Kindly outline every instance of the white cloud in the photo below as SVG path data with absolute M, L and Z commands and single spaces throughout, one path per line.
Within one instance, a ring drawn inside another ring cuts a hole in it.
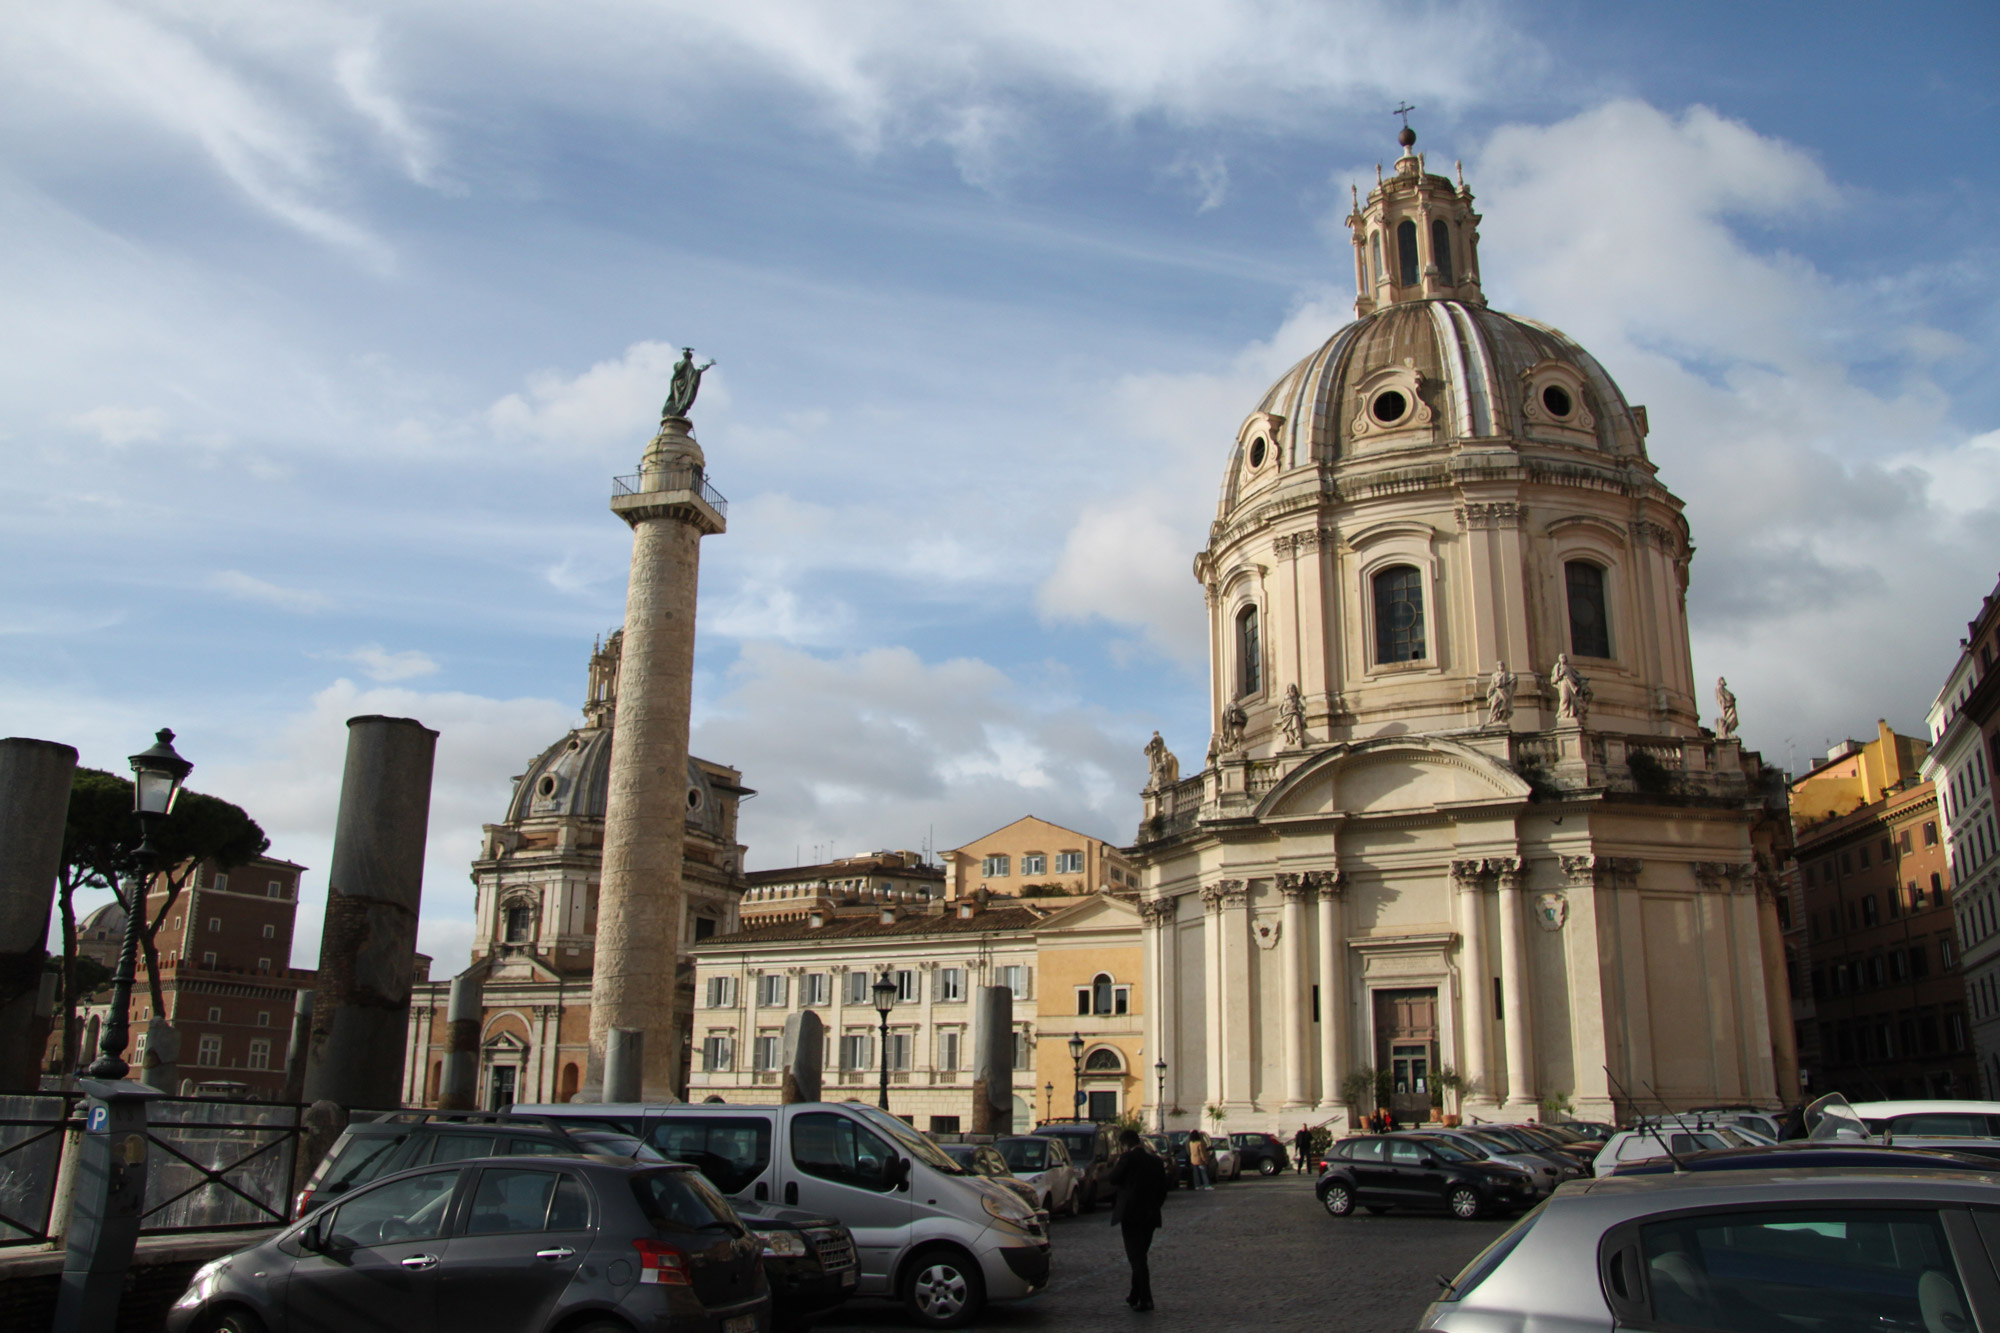
M 428 655 L 418 650 L 388 651 L 377 644 L 371 644 L 338 656 L 358 664 L 369 678 L 383 682 L 393 682 L 435 674 L 439 669 L 438 664 Z
M 1205 213 L 1220 207 L 1226 200 L 1229 184 L 1229 174 L 1226 161 L 1219 152 L 1200 156 L 1184 156 L 1173 163 L 1167 170 L 1167 176 L 1185 181 L 1198 202 L 1196 213 Z
M 224 570 L 212 574 L 207 581 L 209 587 L 241 600 L 263 603 L 296 614 L 308 614 L 326 609 L 332 604 L 325 594 L 312 590 L 286 587 L 238 570 Z
M 634 469 L 647 441 L 636 433 L 656 420 L 682 350 L 668 343 L 647 340 L 630 346 L 620 358 L 599 362 L 573 377 L 546 370 L 528 376 L 525 391 L 506 395 L 486 410 L 487 425 L 504 438 L 532 440 L 559 449 L 595 454 L 615 445 L 624 445 Z M 714 371 L 703 378 L 700 403 L 706 409 L 727 403 Z
M 94 434 L 105 443 L 115 446 L 158 439 L 166 424 L 166 413 L 160 408 L 134 408 L 105 405 L 77 414 L 69 419 L 69 424 Z

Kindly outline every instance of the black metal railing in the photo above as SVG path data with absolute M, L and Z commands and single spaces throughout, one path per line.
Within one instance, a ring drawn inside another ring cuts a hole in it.
M 719 515 L 726 517 L 729 502 L 708 481 L 704 470 L 690 465 L 678 465 L 652 472 L 613 477 L 614 497 L 640 495 L 662 491 L 685 490 L 697 493 Z
M 141 1231 L 148 1234 L 264 1228 L 282 1225 L 288 1218 L 295 1161 L 302 1132 L 302 1105 L 189 1097 L 166 1097 L 148 1103 L 148 1140 L 155 1150 L 151 1155 Z
M 74 1094 L 29 1094 L 0 1096 L 0 1247 L 43 1243 L 49 1240 L 58 1178 L 67 1130 L 81 1125 L 73 1117 L 80 1097 Z

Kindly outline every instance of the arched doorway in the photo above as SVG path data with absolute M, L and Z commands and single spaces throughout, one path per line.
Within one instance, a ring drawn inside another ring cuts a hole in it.
M 564 1104 L 570 1103 L 577 1095 L 580 1085 L 580 1072 L 576 1063 L 565 1063 L 559 1079 L 557 1102 Z

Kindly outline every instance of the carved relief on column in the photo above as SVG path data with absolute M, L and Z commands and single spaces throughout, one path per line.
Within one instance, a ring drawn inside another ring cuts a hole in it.
M 1221 879 L 1201 889 L 1201 897 L 1206 909 L 1216 913 L 1226 906 L 1244 902 L 1247 896 L 1245 882 L 1240 879 Z
M 1454 860 L 1450 863 L 1450 872 L 1455 888 L 1461 891 L 1476 891 L 1480 889 L 1490 874 L 1488 862 L 1474 859 Z

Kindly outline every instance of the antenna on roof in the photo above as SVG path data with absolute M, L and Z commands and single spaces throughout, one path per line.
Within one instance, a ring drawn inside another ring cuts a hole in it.
M 1685 1166 L 1675 1154 L 1666 1137 L 1661 1135 L 1657 1126 L 1648 1126 L 1652 1131 L 1653 1135 L 1673 1164 L 1677 1174 L 1685 1172 Z M 1636 1101 L 1606 1064 L 1603 1068 L 1614 1088 L 1629 1104 L 1636 1105 Z M 1641 1125 L 1646 1123 L 1642 1116 Z

